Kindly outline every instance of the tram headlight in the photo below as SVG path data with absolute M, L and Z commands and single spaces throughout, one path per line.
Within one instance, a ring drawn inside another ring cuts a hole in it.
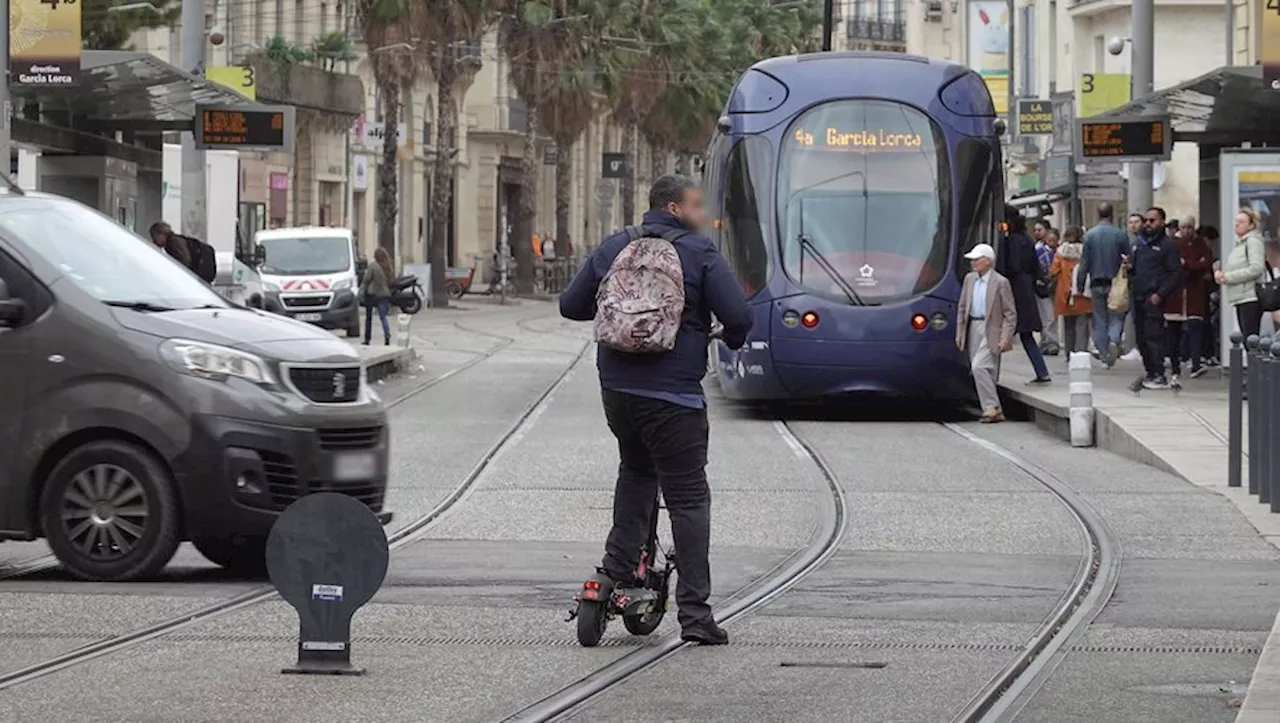
M 922 314 L 916 314 L 912 316 L 911 325 L 914 330 L 918 332 L 922 331 L 928 326 L 928 319 Z
M 932 328 L 936 331 L 942 331 L 948 326 L 948 320 L 946 316 L 943 312 L 935 312 L 932 316 L 930 321 Z
M 782 324 L 788 328 L 794 328 L 800 323 L 800 314 L 794 310 L 788 310 L 781 316 Z

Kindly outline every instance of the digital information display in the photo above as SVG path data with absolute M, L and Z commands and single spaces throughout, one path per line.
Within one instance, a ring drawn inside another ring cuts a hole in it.
M 1086 159 L 1133 160 L 1167 160 L 1171 157 L 1172 135 L 1169 118 L 1134 118 L 1103 121 L 1079 120 L 1077 136 L 1080 142 L 1080 157 Z
M 272 150 L 288 153 L 292 151 L 294 132 L 294 108 L 290 106 L 217 106 L 197 105 L 194 131 L 196 148 L 214 150 L 259 149 Z
M 879 129 L 846 130 L 828 127 L 820 130 L 812 131 L 801 128 L 796 130 L 792 136 L 792 144 L 806 149 L 857 152 L 865 153 L 872 152 L 919 151 L 926 141 L 920 134 L 895 132 Z

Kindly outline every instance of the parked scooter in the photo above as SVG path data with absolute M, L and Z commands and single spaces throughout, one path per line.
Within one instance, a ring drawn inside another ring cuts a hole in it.
M 425 293 L 416 275 L 408 274 L 396 278 L 390 283 L 391 297 L 391 304 L 400 308 L 403 313 L 413 315 L 422 309 Z

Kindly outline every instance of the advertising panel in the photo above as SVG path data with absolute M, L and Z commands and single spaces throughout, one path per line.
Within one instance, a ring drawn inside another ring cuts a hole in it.
M 69 86 L 78 83 L 81 65 L 81 3 L 71 0 L 10 0 L 9 7 L 10 35 L 10 53 L 9 58 L 10 84 L 18 86 Z
M 1009 64 L 1010 44 L 1009 3 L 987 0 L 971 0 L 968 5 L 967 28 L 967 64 L 982 76 L 991 94 L 997 115 L 1006 115 L 1009 111 L 1009 90 L 1010 68 Z

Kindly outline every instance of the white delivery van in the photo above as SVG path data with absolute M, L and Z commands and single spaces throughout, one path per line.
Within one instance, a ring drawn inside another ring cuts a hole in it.
M 359 337 L 360 327 L 355 245 L 352 232 L 346 228 L 301 227 L 257 231 L 255 242 L 264 249 L 265 259 L 259 268 L 267 309 L 327 329 L 344 330 L 349 337 Z

